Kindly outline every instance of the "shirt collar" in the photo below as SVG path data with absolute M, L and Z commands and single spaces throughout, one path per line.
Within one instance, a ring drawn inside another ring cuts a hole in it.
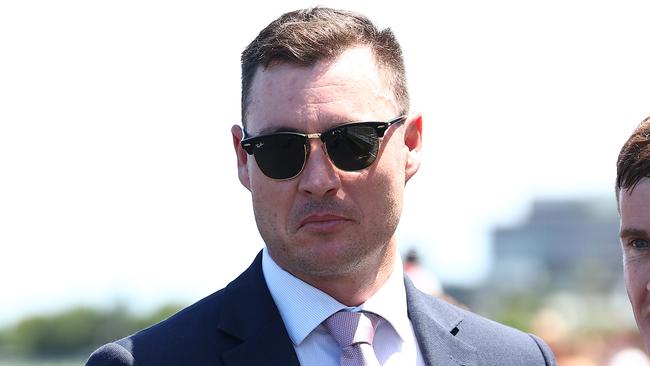
M 375 313 L 384 318 L 395 330 L 403 341 L 411 330 L 407 312 L 406 297 L 402 264 L 400 257 L 396 255 L 393 270 L 386 283 L 373 296 L 360 306 L 352 308 L 342 304 L 327 294 L 301 280 L 279 267 L 270 256 L 265 246 L 263 250 L 262 267 L 267 286 L 285 324 L 288 333 L 294 345 L 300 345 L 306 337 L 328 317 L 340 310 L 356 311 L 363 310 Z
M 404 282 L 404 273 L 400 256 L 396 255 L 392 273 L 384 285 L 370 298 L 361 306 L 362 310 L 372 312 L 379 315 L 393 327 L 402 340 L 408 339 L 407 337 L 412 333 L 410 321 L 408 315 L 406 296 L 406 292 Z
M 334 313 L 347 307 L 325 293 L 301 280 L 279 267 L 270 256 L 265 246 L 263 250 L 262 266 L 264 277 L 273 299 L 285 324 L 289 335 L 294 345 L 299 345 L 317 326 Z

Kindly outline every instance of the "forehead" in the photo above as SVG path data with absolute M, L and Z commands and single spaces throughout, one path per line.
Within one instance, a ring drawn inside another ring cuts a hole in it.
M 388 87 L 383 73 L 377 66 L 371 50 L 366 47 L 350 48 L 333 60 L 322 60 L 311 66 L 301 66 L 283 63 L 273 65 L 266 69 L 260 68 L 256 72 L 250 91 L 251 96 L 247 111 L 247 130 L 252 133 L 284 127 L 300 130 L 322 130 L 334 124 L 351 121 L 380 120 L 394 118 L 398 110 L 392 90 Z
M 623 189 L 620 192 L 620 201 L 621 223 L 621 227 L 632 227 L 646 230 L 650 229 L 650 178 L 644 178 L 635 186 L 633 190 Z

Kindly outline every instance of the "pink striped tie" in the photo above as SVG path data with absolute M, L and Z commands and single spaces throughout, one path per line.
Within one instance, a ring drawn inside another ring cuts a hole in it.
M 366 312 L 353 312 L 339 311 L 328 318 L 323 323 L 326 328 L 339 344 L 342 349 L 340 360 L 340 366 L 380 366 L 373 349 L 372 344 L 375 331 L 382 318 L 375 314 Z

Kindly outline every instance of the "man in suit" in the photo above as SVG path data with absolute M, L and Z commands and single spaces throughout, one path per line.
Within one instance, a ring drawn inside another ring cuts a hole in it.
M 640 124 L 622 147 L 617 162 L 616 194 L 620 216 L 620 240 L 623 254 L 624 272 L 625 283 L 636 321 L 647 350 L 650 350 L 650 116 Z
M 256 223 L 266 246 L 250 267 L 228 286 L 162 322 L 126 338 L 103 346 L 92 355 L 87 365 L 493 365 L 552 365 L 556 363 L 549 348 L 538 338 L 488 320 L 421 293 L 404 277 L 395 235 L 402 208 L 405 185 L 420 168 L 422 115 L 410 112 L 401 49 L 390 29 L 379 30 L 361 14 L 325 8 L 315 8 L 286 13 L 264 28 L 242 54 L 242 125 L 231 128 L 240 181 L 251 193 Z

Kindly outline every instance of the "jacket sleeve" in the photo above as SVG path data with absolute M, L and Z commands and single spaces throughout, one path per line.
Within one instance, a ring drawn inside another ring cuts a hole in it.
M 138 366 L 132 354 L 124 347 L 117 343 L 109 343 L 99 348 L 94 352 L 91 355 L 85 365 L 88 366 Z
M 529 334 L 533 339 L 539 348 L 546 362 L 546 366 L 557 366 L 556 361 L 554 356 L 549 346 L 540 338 L 532 334 Z

